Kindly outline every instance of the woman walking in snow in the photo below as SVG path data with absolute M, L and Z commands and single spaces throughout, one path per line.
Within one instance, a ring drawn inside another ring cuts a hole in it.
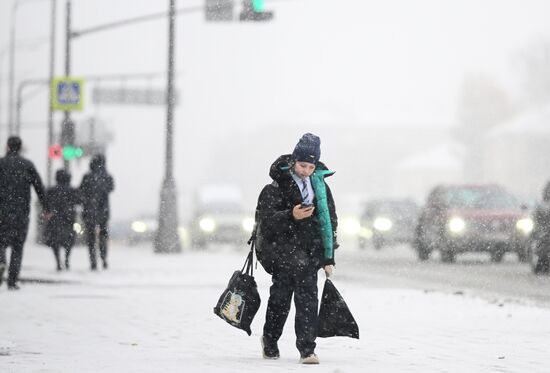
M 46 223 L 45 232 L 45 243 L 52 248 L 56 262 L 56 267 L 59 272 L 63 267 L 59 249 L 63 248 L 65 253 L 64 260 L 64 269 L 70 270 L 70 254 L 75 242 L 75 232 L 73 226 L 76 219 L 76 205 L 80 203 L 80 198 L 77 190 L 70 185 L 71 178 L 71 174 L 63 170 L 56 171 L 56 179 L 57 185 L 47 190 L 46 195 L 46 199 L 50 208 L 50 216 Z
M 279 358 L 278 342 L 290 310 L 293 294 L 296 310 L 295 324 L 296 346 L 300 354 L 300 362 L 304 364 L 318 364 L 319 360 L 315 352 L 317 332 L 318 306 L 317 272 L 322 267 L 328 277 L 333 272 L 334 258 L 334 250 L 337 246 L 336 241 L 337 218 L 333 199 L 329 188 L 324 179 L 333 174 L 320 160 L 320 138 L 307 132 L 299 141 L 292 154 L 280 156 L 271 166 L 270 173 L 273 183 L 265 186 L 260 195 L 257 209 L 258 239 L 264 250 L 273 250 L 272 281 L 262 339 L 262 350 L 264 358 L 271 359 Z

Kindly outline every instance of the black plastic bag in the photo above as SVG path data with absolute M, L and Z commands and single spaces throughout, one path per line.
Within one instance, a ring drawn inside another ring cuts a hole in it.
M 253 250 L 251 250 L 246 260 L 242 270 L 238 270 L 234 272 L 226 288 L 220 297 L 214 309 L 214 313 L 231 325 L 242 330 L 246 331 L 249 336 L 251 332 L 250 326 L 260 306 L 260 298 L 252 272 Z
M 359 339 L 359 328 L 354 318 L 344 300 L 330 279 L 326 279 L 323 290 L 319 312 L 318 329 L 318 337 L 323 337 L 344 336 Z

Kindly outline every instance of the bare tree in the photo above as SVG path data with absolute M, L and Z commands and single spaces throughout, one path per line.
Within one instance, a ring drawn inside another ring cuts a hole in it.
M 464 145 L 466 150 L 466 157 L 464 165 L 464 177 L 469 181 L 479 181 L 483 179 L 484 172 L 482 165 L 483 144 L 482 140 L 484 135 L 491 129 L 509 119 L 515 114 L 515 105 L 506 92 L 495 79 L 487 75 L 479 74 L 468 74 L 463 80 L 458 106 L 458 125 L 454 128 L 453 137 Z
M 533 105 L 538 106 L 550 103 L 550 40 L 543 40 L 532 44 L 518 52 L 514 59 L 519 69 L 525 93 L 529 106 Z

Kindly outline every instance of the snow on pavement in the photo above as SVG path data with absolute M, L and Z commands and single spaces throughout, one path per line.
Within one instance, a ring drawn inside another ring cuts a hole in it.
M 155 255 L 150 248 L 114 246 L 110 254 L 110 270 L 93 273 L 89 271 L 85 249 L 75 248 L 70 272 L 55 273 L 52 253 L 44 247 L 28 246 L 25 254 L 22 277 L 48 279 L 54 283 L 24 283 L 19 292 L 8 292 L 4 285 L 0 290 L 0 373 L 53 372 L 259 372 L 265 373 L 302 371 L 331 372 L 550 372 L 550 310 L 527 305 L 502 303 L 459 295 L 394 288 L 373 288 L 367 284 L 338 279 L 338 273 L 345 272 L 344 263 L 339 266 L 334 282 L 350 307 L 360 327 L 361 339 L 339 338 L 317 339 L 317 351 L 321 361 L 320 366 L 303 366 L 297 363 L 299 356 L 295 344 L 292 312 L 279 343 L 281 359 L 274 361 L 261 359 L 260 342 L 270 281 L 269 277 L 259 268 L 256 274 L 262 305 L 252 325 L 253 336 L 230 326 L 213 314 L 212 309 L 234 270 L 241 268 L 247 252 L 223 248 L 203 252 L 187 251 L 182 254 Z M 325 276 L 320 275 L 320 290 Z

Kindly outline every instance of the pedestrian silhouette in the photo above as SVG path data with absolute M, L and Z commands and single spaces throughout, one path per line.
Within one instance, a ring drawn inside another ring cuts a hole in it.
M 533 269 L 536 274 L 546 274 L 550 273 L 550 182 L 548 182 L 543 190 L 543 199 L 536 207 L 533 214 L 534 225 L 534 229 L 532 233 L 532 238 L 534 242 L 534 248 L 536 256 L 536 262 Z
M 83 218 L 89 251 L 91 270 L 97 270 L 97 262 L 96 245 L 98 245 L 104 269 L 108 268 L 107 257 L 108 223 L 110 213 L 109 200 L 109 195 L 114 189 L 114 182 L 112 176 L 106 171 L 106 163 L 104 155 L 99 154 L 94 156 L 90 162 L 90 171 L 84 175 L 82 182 L 79 189 L 81 195 L 83 206 Z
M 56 186 L 48 189 L 46 193 L 47 201 L 51 215 L 47 221 L 46 226 L 44 240 L 46 245 L 50 246 L 53 250 L 56 262 L 56 267 L 58 271 L 63 269 L 60 254 L 60 249 L 64 247 L 65 257 L 64 266 L 66 270 L 70 270 L 70 254 L 75 242 L 75 235 L 74 226 L 76 215 L 75 206 L 80 203 L 79 192 L 70 186 L 71 174 L 63 170 L 56 171 Z
M 18 282 L 22 262 L 24 245 L 28 232 L 31 194 L 30 190 L 33 186 L 45 212 L 48 210 L 44 189 L 41 179 L 32 162 L 19 155 L 22 145 L 22 139 L 16 136 L 8 138 L 6 156 L 0 159 L 0 285 L 2 281 L 3 273 L 6 267 L 6 249 L 11 246 L 11 252 L 8 276 L 8 290 L 19 290 Z

